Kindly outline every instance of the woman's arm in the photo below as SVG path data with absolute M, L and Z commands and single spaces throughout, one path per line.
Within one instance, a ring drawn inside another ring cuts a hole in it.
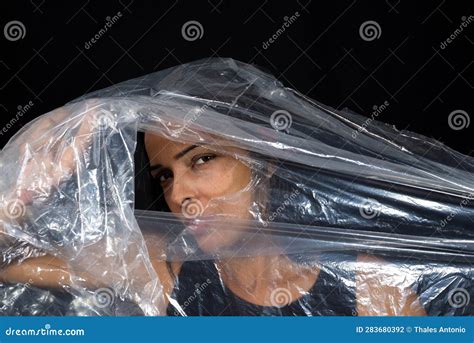
M 15 262 L 12 264 L 6 266 L 0 270 L 0 281 L 4 283 L 17 283 L 28 284 L 36 287 L 47 288 L 60 289 L 71 285 L 71 275 L 66 263 L 50 255 L 46 255 L 41 257 L 29 258 L 21 262 Z
M 396 265 L 379 258 L 372 255 L 360 254 L 357 260 L 356 287 L 357 310 L 360 316 L 425 316 L 426 312 L 419 300 L 417 295 L 411 288 L 414 281 L 405 274 L 405 270 Z
M 74 271 L 66 261 L 51 255 L 44 255 L 46 256 L 28 258 L 20 262 L 15 261 L 7 265 L 0 269 L 0 282 L 7 283 L 17 283 L 26 284 L 37 287 L 47 289 L 63 290 L 80 283 L 81 287 L 85 287 L 92 290 L 107 286 L 107 280 L 103 278 L 99 278 L 86 271 L 81 271 L 79 267 L 75 266 Z M 164 236 L 154 234 L 145 236 L 145 240 L 149 252 L 153 252 L 150 256 L 150 260 L 153 267 L 163 288 L 163 302 L 159 306 L 164 303 L 165 308 L 160 308 L 158 311 L 164 315 L 174 286 L 175 276 L 179 273 L 181 266 L 181 262 L 175 262 L 171 263 L 171 272 L 164 258 L 164 254 L 167 241 Z M 131 275 L 129 277 L 141 277 Z
M 165 306 L 168 306 L 171 295 L 175 284 L 176 278 L 180 271 L 183 262 L 178 261 L 167 263 L 166 260 L 167 256 L 166 251 L 169 241 L 166 236 L 166 235 L 154 233 L 143 233 L 144 239 L 146 243 L 152 265 L 163 287 L 164 298 Z
M 21 168 L 11 190 L 0 190 L 6 194 L 0 194 L 0 202 L 18 201 L 23 208 L 27 208 L 37 201 L 41 202 L 51 196 L 61 184 L 75 174 L 77 166 L 82 164 L 82 159 L 87 160 L 93 139 L 96 123 L 100 119 L 101 111 L 108 107 L 93 99 L 60 108 L 32 122 L 12 143 L 15 147 L 12 154 L 19 150 L 18 164 Z M 24 283 L 43 288 L 66 289 L 70 286 L 87 287 L 93 289 L 97 287 L 107 287 L 107 283 L 114 284 L 125 278 L 139 290 L 150 281 L 154 281 L 153 273 L 148 266 L 147 259 L 140 255 L 136 260 L 133 252 L 126 255 L 122 261 L 111 256 L 99 245 L 86 247 L 94 252 L 91 256 L 85 250 L 72 262 L 57 257 L 62 255 L 45 255 L 40 257 L 36 254 L 9 254 L 0 266 L 0 281 L 7 283 Z M 164 289 L 166 304 L 174 284 L 173 276 L 169 272 L 162 255 L 149 258 Z M 31 215 L 30 211 L 22 211 L 20 215 L 0 217 L 0 243 L 2 239 L 2 224 L 7 223 L 21 229 L 22 216 Z M 15 236 L 12 242 L 5 240 L 6 247 L 17 253 L 22 251 L 15 250 L 17 240 Z M 179 264 L 174 263 L 172 268 L 176 274 L 179 270 Z M 90 264 L 102 262 L 101 268 L 93 268 Z M 141 244 L 131 244 L 134 248 L 141 249 Z M 157 255 L 157 245 L 151 250 Z M 121 267 L 128 267 L 134 269 L 124 271 Z M 63 126 L 66 118 L 69 126 Z M 109 265 L 116 266 L 108 269 Z M 144 252 L 139 250 L 139 255 Z

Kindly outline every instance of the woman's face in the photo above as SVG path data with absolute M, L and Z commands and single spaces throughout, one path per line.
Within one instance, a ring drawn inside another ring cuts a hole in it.
M 232 156 L 237 154 L 241 156 L 248 154 L 243 150 L 231 147 L 220 147 L 218 141 L 212 150 L 209 145 L 198 145 L 186 144 L 170 140 L 164 137 L 146 133 L 145 138 L 145 146 L 150 160 L 151 172 L 154 179 L 161 184 L 167 205 L 173 213 L 182 214 L 187 220 L 187 228 L 195 237 L 201 249 L 208 253 L 233 244 L 242 236 L 242 230 L 225 230 L 231 222 L 249 218 L 252 201 L 252 190 L 247 188 L 251 180 L 251 170 L 247 165 Z M 205 225 L 202 220 L 210 215 L 213 225 Z

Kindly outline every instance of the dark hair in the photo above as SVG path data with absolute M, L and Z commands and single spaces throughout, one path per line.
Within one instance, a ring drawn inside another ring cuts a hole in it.
M 135 209 L 169 212 L 171 212 L 163 196 L 163 190 L 159 183 L 153 181 L 150 171 L 150 161 L 145 149 L 144 136 L 144 132 L 138 132 L 136 150 L 134 155 L 135 163 Z
M 272 165 L 276 169 L 262 187 L 268 191 L 265 196 L 269 201 L 260 204 L 263 221 L 268 223 L 273 220 L 284 223 L 311 224 L 314 220 L 313 214 L 319 211 L 319 204 L 314 200 L 312 191 L 304 188 L 295 189 L 295 185 L 301 184 L 301 172 L 308 167 L 286 161 L 277 160 L 251 151 L 250 158 L 264 163 L 258 165 L 263 169 L 255 168 L 251 171 L 266 177 Z M 154 181 L 150 171 L 150 165 L 144 142 L 144 133 L 139 132 L 137 138 L 137 147 L 135 153 L 135 208 L 154 211 L 171 212 L 163 195 L 163 190 L 160 184 Z M 297 263 L 307 263 L 315 260 L 312 254 L 292 254 L 288 256 Z M 288 236 L 275 237 L 277 243 L 280 239 L 282 245 L 288 244 Z M 173 275 L 171 266 L 167 260 L 168 271 Z M 291 201 L 285 202 L 291 195 Z M 278 214 L 274 218 L 270 216 Z M 309 194 L 302 193 L 309 192 Z
M 296 207 L 299 201 L 296 200 L 284 208 L 284 212 L 278 209 L 288 196 L 296 191 L 302 191 L 294 189 L 301 174 L 301 169 L 305 166 L 298 166 L 294 163 L 285 162 L 266 156 L 251 152 L 251 158 L 256 160 L 263 161 L 266 166 L 263 171 L 253 171 L 258 172 L 262 175 L 266 175 L 271 164 L 276 166 L 278 172 L 273 173 L 269 179 L 267 184 L 269 189 L 268 198 L 273 200 L 267 203 L 268 206 L 265 211 L 267 215 L 274 213 L 278 210 L 279 216 L 278 221 L 287 222 L 295 222 L 296 214 L 300 217 L 301 213 Z M 154 181 L 151 175 L 150 170 L 149 158 L 146 152 L 144 141 L 144 132 L 139 132 L 137 138 L 137 144 L 135 154 L 135 208 L 145 210 L 171 212 L 163 196 L 163 190 L 160 184 Z M 298 174 L 293 171 L 298 169 Z

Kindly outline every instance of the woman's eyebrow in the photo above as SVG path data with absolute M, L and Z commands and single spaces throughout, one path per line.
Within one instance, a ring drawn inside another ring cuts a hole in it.
M 182 157 L 190 151 L 198 147 L 198 145 L 191 145 L 175 155 L 174 158 L 176 160 Z
M 150 172 L 154 170 L 162 168 L 162 165 L 158 164 L 157 165 L 151 166 L 150 165 L 150 170 L 149 170 Z
M 180 152 L 175 155 L 174 158 L 176 160 L 182 157 L 188 153 L 190 151 L 198 147 L 198 145 L 193 145 L 186 148 Z M 162 168 L 163 166 L 159 164 L 157 164 L 153 166 L 150 166 L 150 171 L 151 171 Z

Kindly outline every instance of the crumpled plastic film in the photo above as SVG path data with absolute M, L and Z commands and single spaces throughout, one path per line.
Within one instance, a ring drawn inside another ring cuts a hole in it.
M 0 183 L 1 223 L 0 313 L 6 315 L 419 315 L 474 315 L 474 159 L 454 151 L 435 140 L 390 126 L 346 110 L 339 112 L 284 86 L 272 76 L 255 67 L 230 59 L 212 58 L 181 65 L 118 84 L 84 96 L 29 123 L 12 138 L 0 155 L 3 177 Z

